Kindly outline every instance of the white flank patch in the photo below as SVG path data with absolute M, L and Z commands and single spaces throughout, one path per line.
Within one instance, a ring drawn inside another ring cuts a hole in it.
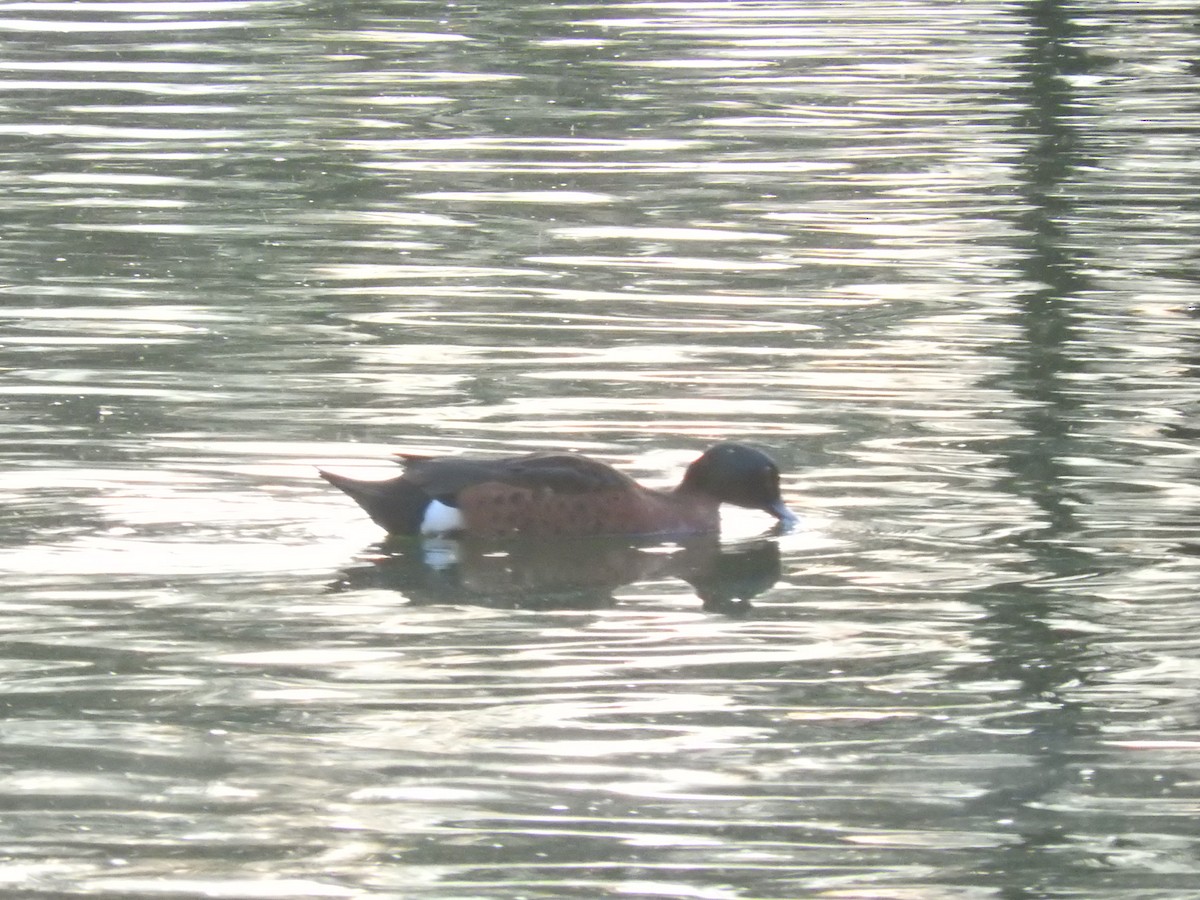
M 432 535 L 445 534 L 456 531 L 461 530 L 464 524 L 462 515 L 458 509 L 445 504 L 437 500 L 432 500 L 427 506 L 421 523 L 420 532 L 424 535 Z

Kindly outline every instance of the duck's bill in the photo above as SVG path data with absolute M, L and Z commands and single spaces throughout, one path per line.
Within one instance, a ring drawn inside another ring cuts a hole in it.
M 799 523 L 799 518 L 786 507 L 781 500 L 765 508 L 767 512 L 776 517 L 779 521 L 781 530 L 785 532 L 789 531 L 796 527 Z

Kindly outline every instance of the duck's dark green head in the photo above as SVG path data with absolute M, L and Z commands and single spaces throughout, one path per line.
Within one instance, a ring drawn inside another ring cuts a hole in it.
M 780 472 L 774 461 L 763 452 L 740 443 L 724 442 L 712 446 L 687 468 L 680 490 L 707 494 L 720 502 L 768 512 L 780 521 L 785 529 L 796 525 L 797 517 L 784 505 L 780 492 Z

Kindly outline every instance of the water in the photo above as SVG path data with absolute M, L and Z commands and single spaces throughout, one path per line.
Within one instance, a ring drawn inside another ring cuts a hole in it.
M 1194 16 L 1152 3 L 730 3 L 10 3 L 0 6 L 1 386 L 4 610 L 0 884 L 8 897 L 270 897 L 1121 898 L 1199 897 L 1198 571 L 1196 230 L 1200 132 Z M 730 515 L 721 545 L 390 548 L 354 505 L 315 477 L 314 465 L 387 475 L 389 453 L 581 449 L 663 485 L 709 441 L 751 440 L 776 455 L 805 527 L 779 539 L 751 512 Z

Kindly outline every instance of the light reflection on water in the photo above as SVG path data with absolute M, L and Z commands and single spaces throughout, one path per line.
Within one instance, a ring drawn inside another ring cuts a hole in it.
M 1195 883 L 1197 347 L 1193 293 L 1196 35 L 1183 13 L 1099 2 L 1063 6 L 855 4 L 341 5 L 12 3 L 2 16 L 6 223 L 0 250 L 5 616 L 1 886 L 23 896 L 431 897 L 1186 896 Z M 805 530 L 777 538 L 752 514 L 731 514 L 720 546 L 397 548 L 312 472 L 318 463 L 386 475 L 392 450 L 511 453 L 543 448 L 586 450 L 653 484 L 668 484 L 705 443 L 730 436 L 760 443 L 777 457 Z

